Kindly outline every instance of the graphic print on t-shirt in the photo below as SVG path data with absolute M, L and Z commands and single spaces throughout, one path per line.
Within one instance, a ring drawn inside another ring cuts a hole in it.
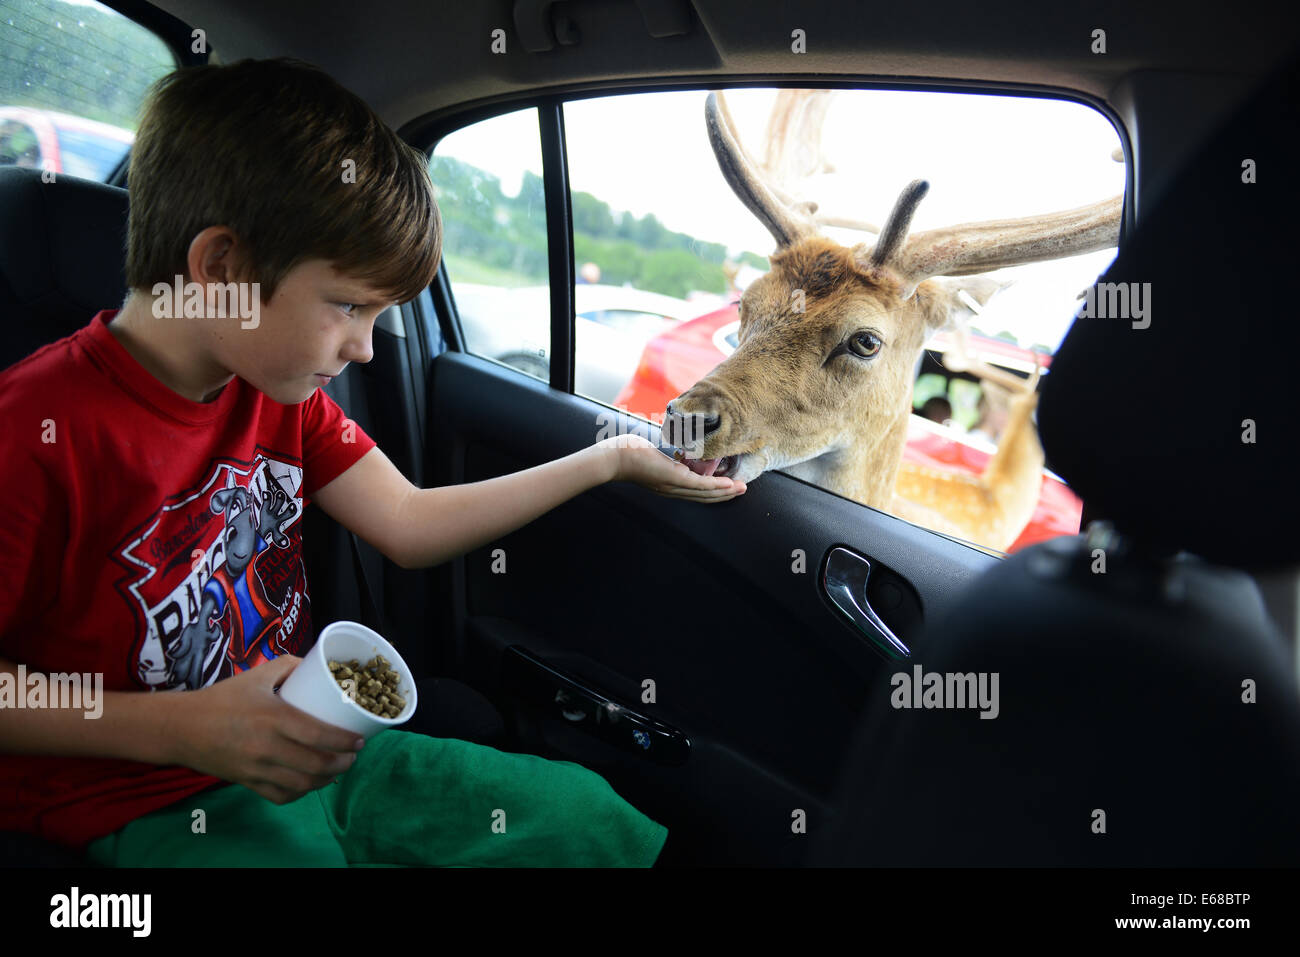
M 143 527 L 143 533 L 121 545 L 118 559 L 134 572 L 118 589 L 134 605 L 145 626 L 133 645 L 129 670 L 144 687 L 155 689 L 197 689 L 286 653 L 302 656 L 310 629 L 310 601 L 301 554 L 302 467 L 260 453 L 251 464 L 228 459 L 214 461 L 201 487 L 168 500 Z

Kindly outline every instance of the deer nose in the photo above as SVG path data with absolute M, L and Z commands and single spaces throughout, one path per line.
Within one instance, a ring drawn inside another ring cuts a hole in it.
M 686 449 L 697 443 L 702 444 L 707 437 L 720 428 L 721 414 L 714 412 L 705 412 L 683 413 L 676 410 L 672 402 L 668 402 L 663 427 L 663 438 L 670 444 Z

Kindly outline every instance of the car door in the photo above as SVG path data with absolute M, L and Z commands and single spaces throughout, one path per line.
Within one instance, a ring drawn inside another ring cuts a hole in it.
M 675 500 L 629 483 L 606 484 L 579 496 L 508 535 L 423 574 L 432 615 L 424 627 L 441 649 L 441 668 L 488 694 L 503 712 L 521 750 L 582 764 L 602 774 L 625 799 L 669 828 L 673 859 L 700 864 L 797 864 L 804 854 L 804 834 L 826 823 L 851 733 L 866 702 L 890 691 L 890 677 L 900 666 L 924 656 L 920 629 L 998 557 L 778 472 L 768 472 L 750 484 L 747 494 L 715 506 Z M 658 437 L 657 427 L 574 392 L 572 220 L 561 100 L 539 97 L 497 108 L 500 115 L 532 116 L 538 142 L 516 144 L 541 156 L 551 332 L 549 382 L 473 352 L 457 317 L 455 266 L 408 310 L 408 336 L 432 342 L 427 326 L 436 323 L 448 346 L 428 366 L 424 476 L 430 486 L 479 482 L 561 458 L 620 430 Z M 449 116 L 421 132 L 432 147 L 484 115 Z M 456 263 L 455 238 L 449 225 L 446 253 Z M 442 191 L 444 222 L 455 198 Z

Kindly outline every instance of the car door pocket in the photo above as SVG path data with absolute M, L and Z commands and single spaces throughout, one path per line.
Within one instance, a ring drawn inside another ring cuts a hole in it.
M 553 668 L 519 645 L 511 645 L 505 651 L 502 663 L 502 683 L 505 690 L 538 708 L 548 717 L 555 718 L 656 764 L 678 766 L 685 764 L 690 750 L 690 741 L 683 732 L 635 710 L 592 688 L 589 683 Z
M 871 594 L 893 606 L 904 603 L 905 594 L 894 581 L 881 581 L 872 587 L 873 562 L 862 555 L 841 546 L 835 546 L 828 552 L 823 568 L 821 587 L 826 597 L 839 613 L 881 653 L 891 660 L 905 660 L 911 658 L 911 650 L 884 621 L 873 606 Z

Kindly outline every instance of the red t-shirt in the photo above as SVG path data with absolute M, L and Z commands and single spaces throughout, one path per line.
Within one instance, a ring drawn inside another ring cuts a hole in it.
M 209 404 L 190 401 L 159 382 L 126 351 L 107 326 L 118 310 L 101 311 L 79 332 L 43 348 L 0 373 L 0 418 L 6 434 L 0 496 L 0 656 L 35 672 L 86 676 L 103 673 L 103 691 L 199 688 L 285 653 L 302 656 L 315 642 L 300 535 L 303 510 L 311 496 L 376 445 L 321 389 L 299 405 L 280 405 L 235 376 Z M 186 768 L 112 759 L 0 754 L 0 830 L 26 831 L 78 848 L 140 816 L 222 782 Z

